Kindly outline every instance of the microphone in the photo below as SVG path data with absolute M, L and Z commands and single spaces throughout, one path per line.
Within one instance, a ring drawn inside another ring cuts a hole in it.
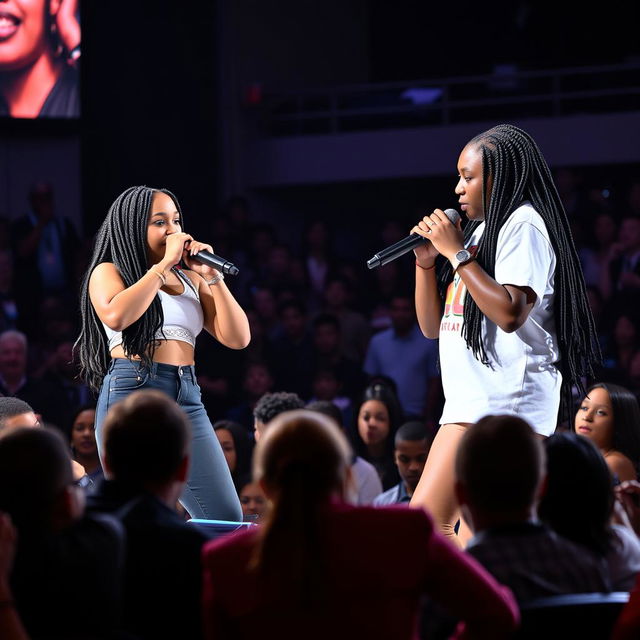
M 387 248 L 382 250 L 374 255 L 367 263 L 368 268 L 371 269 L 388 264 L 390 262 L 428 241 L 426 238 L 418 234 L 411 234 Z M 455 225 L 461 217 L 455 209 L 447 209 L 443 211 L 451 223 Z
M 239 273 L 239 269 L 232 263 L 219 256 L 214 253 L 204 250 L 202 250 L 189 257 L 199 262 L 215 268 L 224 274 L 232 275 L 236 275 Z

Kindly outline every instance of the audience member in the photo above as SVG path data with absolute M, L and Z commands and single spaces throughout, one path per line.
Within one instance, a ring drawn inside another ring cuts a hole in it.
M 10 396 L 8 397 L 0 397 L 0 433 L 16 427 L 34 427 L 39 426 L 39 419 L 29 404 L 18 398 Z
M 27 370 L 28 345 L 26 336 L 21 331 L 9 330 L 0 334 L 0 394 L 7 396 L 14 396 L 23 400 L 35 408 L 36 412 L 41 415 L 44 421 L 51 422 L 60 415 L 62 402 L 55 394 L 46 382 L 37 380 L 30 376 Z M 63 426 L 55 423 L 59 427 Z
M 276 299 L 274 293 L 268 288 L 261 286 L 256 286 L 251 289 L 251 295 L 253 308 L 257 314 L 262 326 L 264 336 L 267 341 L 273 341 L 282 334 L 282 328 L 278 314 L 278 309 Z
M 185 487 L 188 473 L 191 435 L 188 418 L 179 406 L 164 393 L 152 389 L 134 392 L 113 406 L 107 414 L 103 428 L 105 475 L 131 490 L 135 497 L 117 512 L 127 533 L 124 593 L 124 624 L 126 629 L 140 639 L 171 638 L 199 638 L 201 633 L 200 608 L 201 579 L 200 550 L 207 536 L 193 525 L 186 524 L 175 511 L 175 506 Z
M 74 260 L 78 243 L 77 234 L 69 218 L 57 215 L 52 184 L 41 182 L 32 186 L 29 192 L 29 213 L 15 220 L 11 229 L 13 245 L 16 249 L 16 283 L 19 288 L 26 287 L 36 301 L 44 294 L 57 293 L 70 297 L 75 293 L 73 278 Z
M 313 325 L 314 360 L 313 364 L 314 378 L 320 370 L 332 370 L 346 396 L 350 398 L 357 397 L 365 387 L 366 379 L 359 364 L 343 355 L 340 322 L 336 316 L 326 313 L 321 313 L 314 318 Z
M 425 339 L 416 321 L 414 301 L 411 295 L 397 294 L 392 297 L 390 308 L 392 327 L 374 336 L 371 340 L 364 365 L 365 372 L 372 376 L 381 374 L 393 378 L 398 390 L 398 398 L 406 416 L 427 417 L 435 423 L 440 416 L 436 415 L 439 411 L 438 399 L 441 393 L 437 367 L 438 349 L 435 341 Z
M 267 393 L 261 397 L 254 409 L 254 430 L 255 440 L 257 443 L 264 432 L 266 427 L 275 417 L 284 412 L 304 408 L 304 401 L 296 393 L 283 392 Z
M 342 422 L 349 425 L 353 420 L 353 407 L 351 397 L 343 394 L 343 386 L 336 373 L 332 368 L 323 368 L 315 371 L 312 383 L 312 395 L 309 402 L 320 401 L 328 401 L 337 406 L 342 414 Z
M 213 427 L 220 443 L 237 490 L 239 490 L 238 480 L 249 473 L 253 443 L 247 430 L 241 425 L 230 420 L 221 420 L 214 423 Z
M 428 454 L 432 438 L 427 432 L 425 424 L 419 421 L 410 421 L 401 425 L 395 435 L 394 442 L 394 458 L 401 480 L 398 484 L 376 497 L 372 503 L 376 506 L 385 506 L 393 504 L 408 503 L 420 479 Z
M 375 467 L 358 455 L 353 454 L 351 466 L 351 483 L 347 488 L 347 502 L 356 505 L 369 505 L 373 503 L 374 498 L 382 492 L 382 485 Z M 318 400 L 310 403 L 306 406 L 307 410 L 318 412 L 333 419 L 344 434 L 344 423 L 342 411 L 333 402 Z
M 72 419 L 74 414 L 79 407 L 94 402 L 94 396 L 88 387 L 79 376 L 79 367 L 73 351 L 73 340 L 69 334 L 58 339 L 50 355 L 39 371 L 33 376 L 59 401 L 50 408 L 54 412 L 47 415 L 47 420 L 62 430 L 66 430 Z
M 302 279 L 302 283 L 300 280 L 300 275 L 297 271 L 294 258 L 292 257 L 290 248 L 284 244 L 277 243 L 270 247 L 260 280 L 261 285 L 266 287 L 275 294 L 277 299 L 282 300 L 282 295 L 286 292 L 290 292 L 295 298 L 306 295 L 307 286 L 304 280 L 306 276 L 303 268 Z
M 216 340 L 207 340 L 196 344 L 198 362 L 197 373 L 197 382 L 201 389 L 203 403 L 209 416 L 225 416 L 228 412 L 238 401 L 241 396 L 242 381 L 248 354 L 241 350 L 229 349 Z M 254 336 L 250 335 L 253 342 Z
M 380 383 L 376 383 L 366 388 L 360 404 L 355 412 L 356 422 L 352 440 L 356 454 L 368 461 L 375 467 L 385 491 L 397 484 L 399 480 L 398 472 L 394 460 L 394 438 L 401 419 L 401 412 L 395 395 L 387 385 Z
M 17 329 L 22 328 L 27 320 L 25 311 L 21 303 L 20 297 L 20 293 L 16 291 L 14 280 L 14 274 L 12 256 L 8 249 L 0 249 L 0 333 L 10 329 Z
M 67 445 L 56 430 L 17 427 L 0 438 L 0 510 L 10 514 L 18 533 L 18 544 L 11 580 L 17 610 L 30 637 L 76 639 L 109 637 L 120 627 L 121 611 L 121 587 L 124 535 L 118 522 L 106 516 L 87 515 L 83 513 L 83 494 L 74 483 Z M 69 604 L 73 602 L 73 615 L 69 614 Z M 91 585 L 85 589 L 79 585 Z
M 607 348 L 603 355 L 603 373 L 609 380 L 626 385 L 630 375 L 630 366 L 633 359 L 640 350 L 640 337 L 638 333 L 639 319 L 637 311 L 640 307 L 629 307 L 614 319 L 611 339 L 607 341 Z
M 249 476 L 245 476 L 239 483 L 239 495 L 243 513 L 244 520 L 258 523 L 262 523 L 267 510 L 267 499 L 262 488 L 259 483 L 252 480 Z
M 282 335 L 273 341 L 267 352 L 270 368 L 274 374 L 276 387 L 286 389 L 299 395 L 304 398 L 309 398 L 311 394 L 312 366 L 314 358 L 314 349 L 312 339 L 308 328 L 306 310 L 303 304 L 297 299 L 292 299 L 284 302 L 279 306 L 279 314 L 283 330 Z
M 276 243 L 276 232 L 271 224 L 263 222 L 259 222 L 252 225 L 250 229 L 250 237 L 247 255 L 249 260 L 249 267 L 254 274 L 257 282 L 260 282 L 265 271 L 265 265 L 267 264 L 270 250 Z
M 608 466 L 593 442 L 586 438 L 571 432 L 558 432 L 544 441 L 547 457 L 547 483 L 545 492 L 539 504 L 539 517 L 560 535 L 587 548 L 605 560 L 608 567 L 612 589 L 616 591 L 629 591 L 635 583 L 636 576 L 640 570 L 640 542 L 634 532 L 628 527 L 612 523 L 614 500 L 613 482 Z
M 207 638 L 252 638 L 257 634 L 270 638 L 299 638 L 301 633 L 309 640 L 332 638 L 405 639 L 416 637 L 416 615 L 420 596 L 427 592 L 449 607 L 467 626 L 468 637 L 504 638 L 516 627 L 518 611 L 508 591 L 500 586 L 474 561 L 452 547 L 435 531 L 428 515 L 420 510 L 375 509 L 348 506 L 342 501 L 352 456 L 346 440 L 330 419 L 315 412 L 294 410 L 276 418 L 257 446 L 253 473 L 272 503 L 264 526 L 208 543 L 204 550 L 204 619 Z M 390 539 L 403 540 L 401 545 L 388 545 Z
M 304 234 L 304 249 L 306 274 L 309 285 L 308 293 L 310 308 L 316 311 L 321 305 L 327 279 L 332 267 L 331 230 L 324 219 L 315 219 L 307 223 Z
M 610 383 L 596 383 L 589 388 L 576 413 L 574 426 L 575 432 L 590 439 L 602 454 L 614 478 L 615 483 L 631 480 L 637 480 L 637 474 L 640 463 L 640 409 L 637 398 L 624 387 Z
M 95 404 L 79 406 L 71 422 L 70 435 L 70 443 L 72 456 L 75 461 L 82 466 L 91 482 L 95 481 L 98 477 L 102 476 L 102 469 L 99 458 L 95 436 Z
M 462 510 L 474 533 L 465 550 L 475 558 L 501 583 L 510 587 L 520 604 L 538 598 L 561 594 L 610 591 L 610 582 L 607 568 L 597 554 L 560 536 L 537 519 L 537 504 L 544 489 L 545 475 L 545 458 L 543 445 L 528 424 L 518 416 L 485 416 L 469 429 L 461 440 L 456 459 L 456 494 Z
M 615 243 L 618 231 L 616 221 L 613 215 L 607 212 L 602 212 L 593 221 L 590 246 L 584 248 L 579 251 L 579 255 L 583 270 L 585 282 L 588 286 L 594 286 L 599 287 L 601 284 L 601 274 L 604 267 L 607 263 L 607 259 L 610 254 L 612 245 Z
M 605 299 L 613 299 L 625 303 L 625 305 L 637 308 L 637 304 L 640 299 L 640 218 L 628 216 L 621 221 L 618 236 L 618 241 L 612 245 L 606 259 L 602 264 L 601 277 L 601 289 Z
M 248 365 L 244 374 L 243 385 L 243 391 L 244 397 L 241 403 L 230 409 L 227 414 L 227 418 L 242 425 L 247 431 L 252 432 L 254 428 L 254 409 L 256 404 L 262 396 L 272 391 L 274 386 L 274 381 L 272 373 L 266 364 L 261 362 L 251 362 Z
M 343 276 L 335 275 L 327 279 L 324 292 L 324 311 L 338 318 L 341 331 L 342 353 L 353 361 L 362 362 L 365 356 L 370 334 L 370 328 L 364 316 L 352 308 L 353 289 L 349 280 Z

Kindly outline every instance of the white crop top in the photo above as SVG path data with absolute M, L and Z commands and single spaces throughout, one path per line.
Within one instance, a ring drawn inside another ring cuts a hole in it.
M 156 340 L 166 340 L 170 339 L 186 342 L 195 347 L 196 336 L 203 330 L 204 317 L 197 290 L 189 278 L 178 270 L 173 270 L 183 282 L 183 293 L 176 295 L 171 295 L 159 289 L 159 294 L 164 317 L 163 327 L 155 335 Z M 107 337 L 109 351 L 122 343 L 122 333 L 109 328 L 106 324 L 102 323 Z

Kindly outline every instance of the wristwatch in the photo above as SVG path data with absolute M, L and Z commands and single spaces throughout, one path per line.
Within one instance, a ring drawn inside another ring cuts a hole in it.
M 462 249 L 455 254 L 454 259 L 450 262 L 452 262 L 453 270 L 455 272 L 459 266 L 468 262 L 472 260 L 473 256 L 470 251 L 466 249 Z

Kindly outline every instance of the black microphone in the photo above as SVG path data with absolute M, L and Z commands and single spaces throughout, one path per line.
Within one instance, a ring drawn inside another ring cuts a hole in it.
M 388 264 L 390 262 L 428 241 L 426 238 L 418 234 L 412 234 L 376 254 L 367 262 L 368 269 L 371 269 Z M 461 217 L 455 209 L 447 209 L 443 211 L 451 223 L 455 225 Z
M 211 252 L 204 250 L 202 250 L 189 257 L 190 258 L 207 265 L 215 268 L 224 274 L 235 275 L 239 274 L 239 269 L 234 264 Z

